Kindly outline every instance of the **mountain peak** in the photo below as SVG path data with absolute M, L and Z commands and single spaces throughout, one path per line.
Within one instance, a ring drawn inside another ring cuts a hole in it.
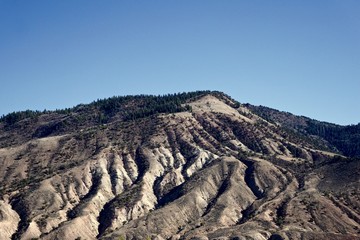
M 193 112 L 194 111 L 217 112 L 227 114 L 239 114 L 237 110 L 226 103 L 229 102 L 233 105 L 234 103 L 230 101 L 232 100 L 224 101 L 225 97 L 225 94 L 220 97 L 216 95 L 212 94 L 207 94 L 194 101 L 190 102 L 189 104 L 192 108 Z

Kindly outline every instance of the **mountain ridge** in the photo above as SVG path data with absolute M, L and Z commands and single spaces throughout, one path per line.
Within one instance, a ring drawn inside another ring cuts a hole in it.
M 303 132 L 307 134 L 319 136 L 334 145 L 339 151 L 348 156 L 360 156 L 360 123 L 356 125 L 341 125 L 317 120 L 302 116 L 297 116 L 290 113 L 262 106 L 255 106 L 247 103 L 241 104 L 224 93 L 219 91 L 210 91 L 201 91 L 162 95 L 136 95 L 120 96 L 97 100 L 89 104 L 80 104 L 72 108 L 50 111 L 33 111 L 29 110 L 10 113 L 0 117 L 0 124 L 3 123 L 3 128 L 8 128 L 14 125 L 19 121 L 24 120 L 36 120 L 40 117 L 48 115 L 59 115 L 58 118 L 67 117 L 71 119 L 53 119 L 52 123 L 37 129 L 31 137 L 43 137 L 51 135 L 55 132 L 63 132 L 67 125 L 74 125 L 78 128 L 87 126 L 81 126 L 81 122 L 88 121 L 90 125 L 95 125 L 108 123 L 109 121 L 120 120 L 126 121 L 153 115 L 160 113 L 172 113 L 190 110 L 186 102 L 192 99 L 198 98 L 208 94 L 213 95 L 221 99 L 227 99 L 226 102 L 235 107 L 245 106 L 266 120 L 275 123 L 279 123 L 288 129 Z M 130 104 L 135 101 L 143 101 L 143 104 L 133 105 Z M 132 108 L 145 108 L 145 110 L 128 110 Z M 345 141 L 351 137 L 354 138 L 350 143 Z M 335 135 L 341 135 L 340 139 L 333 136 Z M 0 140 L 0 146 L 5 146 Z M 116 114 L 121 116 L 116 119 Z
M 6 122 L 3 117 L 0 123 L 0 163 L 4 166 L 0 170 L 0 216 L 1 239 L 211 239 L 358 239 L 360 232 L 359 176 L 360 170 L 358 155 L 322 137 L 321 132 L 311 135 L 306 129 L 307 125 L 285 126 L 286 121 L 279 121 L 268 112 L 250 105 L 241 104 L 221 92 L 203 92 L 186 93 L 164 97 L 130 97 L 126 99 L 116 98 L 75 107 L 72 112 L 50 112 Z M 358 146 L 356 131 L 350 131 L 347 136 L 355 136 L 350 141 L 354 146 Z M 75 120 L 84 115 L 85 119 Z

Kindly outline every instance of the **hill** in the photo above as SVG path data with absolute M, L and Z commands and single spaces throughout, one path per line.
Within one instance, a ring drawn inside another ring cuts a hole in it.
M 264 107 L 239 103 L 222 92 L 200 91 L 159 96 L 137 96 L 115 97 L 63 110 L 38 112 L 34 111 L 17 112 L 1 117 L 0 123 L 0 239 L 260 239 L 360 239 L 359 162 L 359 125 L 343 126 L 321 122 Z

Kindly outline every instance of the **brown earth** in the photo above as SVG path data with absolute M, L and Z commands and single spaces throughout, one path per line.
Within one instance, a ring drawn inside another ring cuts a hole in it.
M 210 94 L 189 102 L 192 111 L 160 114 L 131 121 L 113 121 L 106 124 L 90 126 L 63 134 L 17 141 L 13 137 L 13 143 L 0 149 L 0 180 L 1 184 L 0 205 L 0 239 L 212 239 L 273 239 L 360 239 L 360 217 L 359 184 L 360 162 L 353 158 L 348 158 L 332 151 L 325 140 L 311 136 L 304 137 L 283 128 L 281 124 L 271 123 L 255 114 L 245 106 L 234 108 L 230 103 Z M 3 128 L 0 137 L 9 136 L 9 130 Z

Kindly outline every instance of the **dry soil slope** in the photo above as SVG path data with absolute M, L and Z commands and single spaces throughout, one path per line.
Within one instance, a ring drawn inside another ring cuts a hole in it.
M 32 140 L 18 145 L 0 149 L 0 178 L 3 189 L 0 204 L 0 239 L 144 239 L 148 238 L 155 239 L 359 239 L 359 161 L 342 158 L 318 148 L 319 140 L 310 141 L 283 130 L 280 125 L 269 123 L 244 107 L 235 109 L 220 99 L 210 94 L 191 102 L 192 111 L 172 114 L 164 114 L 128 122 L 113 122 L 106 125 L 91 127 L 69 134 Z M 343 182 L 343 174 L 335 174 L 338 169 L 349 177 Z

